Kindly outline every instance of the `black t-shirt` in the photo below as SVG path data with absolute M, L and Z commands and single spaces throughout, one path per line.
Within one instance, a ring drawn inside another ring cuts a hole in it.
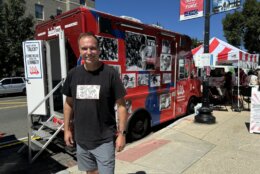
M 83 65 L 74 68 L 69 72 L 65 82 L 62 90 L 64 95 L 68 96 L 73 98 L 74 125 L 75 135 L 75 139 L 78 144 L 88 149 L 92 149 L 103 143 L 113 140 L 115 134 L 116 128 L 116 122 L 114 106 L 117 99 L 124 97 L 126 93 L 122 83 L 117 72 L 112 68 L 107 65 L 103 64 L 100 68 L 94 71 L 86 71 Z

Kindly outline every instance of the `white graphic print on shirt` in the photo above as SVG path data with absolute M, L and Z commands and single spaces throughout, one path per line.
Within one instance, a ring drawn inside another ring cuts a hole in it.
M 79 99 L 99 99 L 100 89 L 100 85 L 77 85 L 76 98 Z

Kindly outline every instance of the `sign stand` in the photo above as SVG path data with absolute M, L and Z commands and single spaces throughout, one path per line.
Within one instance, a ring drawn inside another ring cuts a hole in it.
M 260 133 L 260 95 L 259 86 L 255 87 L 252 88 L 251 100 L 251 104 L 250 121 L 250 133 Z

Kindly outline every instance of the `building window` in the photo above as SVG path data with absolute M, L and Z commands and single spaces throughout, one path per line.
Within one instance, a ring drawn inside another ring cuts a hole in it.
M 60 9 L 56 9 L 56 14 L 57 16 L 61 14 L 62 14 L 62 10 Z
M 44 19 L 43 16 L 43 5 L 37 4 L 35 4 L 35 15 L 36 19 L 44 20 L 42 19 Z
M 80 2 L 80 5 L 85 5 L 86 1 L 85 3 L 85 0 L 80 0 L 79 4 Z

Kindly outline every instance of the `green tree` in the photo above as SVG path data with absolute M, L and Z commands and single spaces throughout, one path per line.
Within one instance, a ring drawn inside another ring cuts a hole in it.
M 224 35 L 229 43 L 237 47 L 242 46 L 243 46 L 251 53 L 260 53 L 260 4 L 259 0 L 246 0 L 241 11 L 236 11 L 232 14 L 227 14 L 225 18 L 222 21 L 224 33 Z
M 10 76 L 14 75 L 17 76 L 22 74 L 23 68 L 23 57 L 22 42 L 29 39 L 32 39 L 34 34 L 33 30 L 34 23 L 33 16 L 29 15 L 30 16 L 25 16 L 25 0 L 12 0 L 10 1 L 5 1 L 2 3 L 0 3 L 1 17 L 0 16 L 1 26 L 0 31 L 2 46 L 0 46 L 0 55 L 1 53 L 0 62 L 0 76 Z
M 197 47 L 202 44 L 204 43 L 196 38 L 191 38 L 192 42 L 192 44 L 191 48 L 193 49 Z

